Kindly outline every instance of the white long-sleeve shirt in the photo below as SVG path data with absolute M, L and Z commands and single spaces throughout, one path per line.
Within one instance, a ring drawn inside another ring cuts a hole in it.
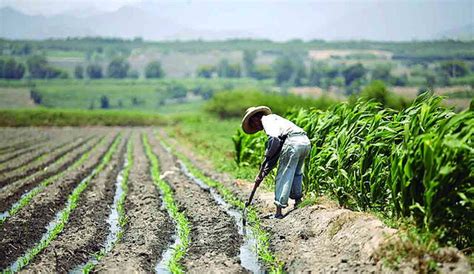
M 273 114 L 263 116 L 261 120 L 264 130 L 266 134 L 273 137 L 277 137 L 291 133 L 304 132 L 304 130 L 296 125 L 292 122 L 278 115 Z

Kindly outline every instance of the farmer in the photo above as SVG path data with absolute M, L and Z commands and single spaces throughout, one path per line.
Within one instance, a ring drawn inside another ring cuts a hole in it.
M 288 207 L 288 198 L 295 199 L 295 207 L 301 202 L 302 196 L 302 167 L 305 159 L 310 151 L 310 142 L 303 129 L 300 128 L 290 121 L 272 113 L 270 108 L 265 106 L 248 107 L 242 121 L 242 128 L 245 133 L 249 134 L 253 134 L 263 129 L 268 136 L 265 154 L 265 159 L 261 166 L 260 172 L 254 181 L 257 187 L 276 165 L 279 159 L 279 165 L 276 178 L 275 187 L 275 199 L 276 211 L 275 218 L 279 219 L 283 218 L 282 209 Z

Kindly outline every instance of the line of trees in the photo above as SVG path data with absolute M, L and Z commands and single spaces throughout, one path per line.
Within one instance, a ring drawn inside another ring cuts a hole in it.
M 140 75 L 138 71 L 130 68 L 130 64 L 126 59 L 122 58 L 115 58 L 108 64 L 105 74 L 102 67 L 100 64 L 91 64 L 87 65 L 85 70 L 83 66 L 79 65 L 75 66 L 74 75 L 76 79 L 82 79 L 86 77 L 86 76 L 91 79 L 100 79 L 105 77 L 118 79 L 129 78 L 137 79 Z M 153 61 L 148 63 L 146 67 L 144 72 L 144 76 L 149 79 L 156 78 L 163 78 L 165 74 L 160 62 L 158 61 Z
M 19 62 L 14 57 L 4 58 L 0 58 L 0 79 L 21 79 L 27 76 L 32 79 L 44 79 L 65 78 L 69 78 L 69 74 L 65 70 L 52 66 L 47 60 L 45 56 L 39 55 L 33 55 L 28 58 L 25 63 Z M 114 58 L 109 64 L 105 73 L 101 64 L 93 63 L 89 64 L 86 66 L 79 65 L 75 66 L 73 73 L 74 78 L 79 79 L 89 78 L 90 79 L 100 79 L 105 77 L 118 79 L 127 78 L 139 78 L 139 73 L 137 70 L 131 69 L 128 61 L 123 58 Z M 152 61 L 146 66 L 144 76 L 149 79 L 154 78 L 163 78 L 165 74 L 161 64 L 159 61 Z
M 407 72 L 400 75 L 394 75 L 392 72 L 393 67 L 390 63 L 376 65 L 375 68 L 370 69 L 359 63 L 348 65 L 343 64 L 329 65 L 329 63 L 312 61 L 307 65 L 304 60 L 305 57 L 300 54 L 295 54 L 282 55 L 275 60 L 272 65 L 260 65 L 255 62 L 257 55 L 255 51 L 244 50 L 241 65 L 238 63 L 231 63 L 225 59 L 221 60 L 216 66 L 210 65 L 199 66 L 196 72 L 198 77 L 207 78 L 211 78 L 216 77 L 225 78 L 248 77 L 260 80 L 265 79 L 274 79 L 275 84 L 282 86 L 315 86 L 327 89 L 332 86 L 343 88 L 347 94 L 358 93 L 362 87 L 371 81 L 380 80 L 390 85 L 399 86 L 405 86 L 410 84 L 419 85 L 423 85 L 429 87 L 451 85 L 453 79 L 467 76 L 471 73 L 468 65 L 463 61 L 459 60 L 445 61 L 438 63 L 432 68 L 424 67 L 426 68 L 416 71 L 411 71 L 409 76 L 417 78 L 416 83 L 411 81 Z
M 13 58 L 0 59 L 0 78 L 5 79 L 22 79 L 25 75 L 27 70 L 30 78 L 35 79 L 68 78 L 68 73 L 58 68 L 54 67 L 49 64 L 44 56 L 35 55 L 30 57 L 26 61 L 26 65 L 20 62 L 18 62 Z

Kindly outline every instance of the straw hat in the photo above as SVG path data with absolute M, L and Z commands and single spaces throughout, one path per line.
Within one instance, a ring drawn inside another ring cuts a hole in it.
M 251 107 L 247 109 L 242 121 L 242 128 L 245 133 L 250 134 L 256 133 L 258 130 L 251 126 L 250 123 L 250 118 L 254 115 L 263 111 L 264 115 L 272 114 L 272 112 L 270 108 L 266 106 L 258 106 L 256 107 Z

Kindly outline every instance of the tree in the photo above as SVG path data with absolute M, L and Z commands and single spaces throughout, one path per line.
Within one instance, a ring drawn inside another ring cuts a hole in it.
M 377 65 L 373 71 L 372 72 L 372 80 L 380 80 L 388 82 L 391 78 L 391 66 L 389 65 Z
M 41 104 L 42 100 L 42 96 L 37 90 L 33 88 L 33 89 L 30 90 L 30 97 L 33 101 L 34 103 L 38 105 Z
M 238 78 L 241 76 L 241 72 L 240 65 L 238 64 L 229 64 L 228 60 L 226 59 L 222 59 L 219 63 L 217 67 L 217 73 L 219 77 L 224 78 Z
M 244 50 L 243 54 L 244 74 L 247 77 L 254 77 L 255 65 L 255 60 L 257 56 L 256 51 L 250 50 Z
M 26 69 L 24 65 L 21 63 L 17 63 L 15 59 L 11 58 L 7 58 L 9 59 L 0 59 L 0 78 L 11 79 L 22 79 Z
M 100 100 L 101 104 L 101 108 L 104 109 L 108 109 L 109 107 L 109 100 L 107 96 L 103 95 Z
M 187 91 L 186 87 L 182 84 L 178 82 L 174 82 L 170 85 L 168 86 L 166 91 L 168 98 L 178 99 L 186 97 L 187 93 Z
M 273 66 L 275 74 L 275 80 L 278 85 L 286 84 L 299 86 L 302 84 L 302 80 L 306 77 L 306 70 L 303 61 L 297 56 L 291 56 L 291 57 L 287 55 L 279 58 L 275 61 Z
M 81 65 L 77 65 L 76 67 L 75 65 L 74 75 L 76 79 L 83 79 L 84 77 L 84 70 L 82 66 Z
M 321 62 L 315 62 L 311 63 L 310 69 L 308 77 L 308 84 L 312 86 L 317 86 L 321 87 L 321 80 L 326 77 L 327 77 L 327 74 L 330 70 L 329 66 L 325 63 Z
M 273 71 L 271 66 L 267 65 L 256 65 L 253 72 L 253 76 L 251 76 L 258 80 L 269 79 L 273 77 L 274 77 Z
M 29 73 L 32 78 L 40 79 L 63 78 L 67 78 L 68 76 L 67 72 L 54 67 L 51 67 L 44 56 L 35 55 L 27 59 L 27 64 Z
M 198 77 L 207 78 L 211 78 L 213 73 L 217 70 L 216 69 L 214 66 L 205 65 L 207 66 L 202 66 L 198 67 L 197 71 L 197 75 Z
M 442 63 L 440 69 L 451 77 L 455 78 L 456 77 L 461 77 L 465 76 L 469 73 L 469 69 L 467 65 L 462 61 L 458 60 L 453 60 L 455 61 L 446 61 Z
M 32 56 L 27 59 L 27 65 L 29 73 L 32 78 L 42 79 L 46 78 L 46 77 L 48 73 L 48 63 L 45 57 L 44 56 L 34 55 L 36 56 Z
M 126 77 L 130 66 L 128 62 L 123 58 L 115 58 L 115 59 L 111 61 L 108 67 L 107 74 L 108 77 L 113 78 L 121 79 Z
M 360 79 L 364 77 L 366 73 L 366 69 L 364 68 L 362 64 L 358 63 L 359 64 L 352 65 L 343 70 L 342 73 L 345 79 L 345 82 L 346 86 L 347 86 L 351 85 L 353 81 Z
M 102 68 L 100 65 L 96 64 L 89 64 L 86 69 L 87 74 L 90 79 L 99 79 L 103 77 L 102 72 Z
M 408 106 L 409 102 L 403 97 L 395 94 L 389 91 L 384 82 L 380 80 L 375 80 L 368 85 L 361 91 L 360 96 L 366 100 L 373 100 L 380 103 L 382 107 L 386 108 L 387 107 L 395 109 L 402 109 Z
M 159 61 L 155 61 L 148 63 L 148 64 L 145 69 L 145 77 L 148 78 L 162 78 L 166 75 L 165 74 Z

